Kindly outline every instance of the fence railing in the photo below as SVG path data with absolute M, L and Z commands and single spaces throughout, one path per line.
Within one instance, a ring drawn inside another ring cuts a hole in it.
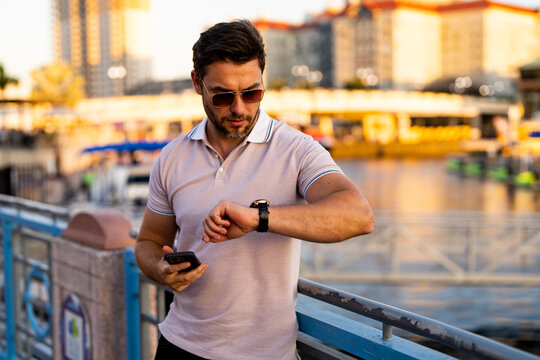
M 485 338 L 418 315 L 302 279 L 298 283 L 299 298 L 296 311 L 299 324 L 298 348 L 307 358 L 324 359 L 377 359 L 381 358 L 430 359 L 446 359 L 451 357 L 434 350 L 392 334 L 393 327 L 436 341 L 478 358 L 497 359 L 540 359 L 532 355 Z M 51 304 L 59 302 L 51 291 L 54 280 L 51 275 L 51 241 L 65 229 L 70 218 L 69 210 L 16 198 L 0 195 L 1 265 L 0 283 L 3 296 L 0 300 L 0 359 L 51 359 L 60 350 L 52 336 L 54 327 L 53 314 L 58 314 Z M 171 294 L 169 290 L 145 278 L 136 265 L 132 248 L 127 248 L 124 253 L 124 274 L 120 274 L 125 284 L 126 333 L 116 335 L 126 337 L 126 357 L 130 360 L 150 358 L 157 344 L 157 323 L 165 317 Z M 381 324 L 380 329 L 364 324 L 363 318 L 373 319 Z
M 438 342 L 449 347 L 477 358 L 486 359 L 540 359 L 533 355 L 481 336 L 413 313 L 335 289 L 301 278 L 298 284 L 298 293 L 317 300 L 316 305 L 302 297 L 298 299 L 296 310 L 299 327 L 298 348 L 304 354 L 323 359 L 379 359 L 383 358 L 416 359 L 449 359 L 453 357 L 392 334 L 392 326 Z M 136 264 L 133 249 L 125 249 L 125 263 L 127 326 L 130 332 L 128 338 L 128 360 L 151 359 L 158 339 L 157 324 L 164 319 L 167 309 L 167 296 L 171 294 L 169 289 L 150 280 L 141 273 Z M 382 331 L 365 324 L 356 318 L 359 315 L 381 322 Z M 323 306 L 330 305 L 349 311 L 350 317 Z
M 380 211 L 375 215 L 376 225 L 372 234 L 329 246 L 311 243 L 303 243 L 301 276 L 318 281 L 391 283 L 420 282 L 432 282 L 467 285 L 507 285 L 540 286 L 540 214 L 488 213 L 470 212 L 412 213 Z
M 7 196 L 0 195 L 0 214 L 2 245 L 1 251 L 2 269 L 0 280 L 3 295 L 0 304 L 0 359 L 11 359 L 53 358 L 54 344 L 52 337 L 52 310 L 51 249 L 51 238 L 58 235 L 66 226 L 70 213 L 65 209 Z

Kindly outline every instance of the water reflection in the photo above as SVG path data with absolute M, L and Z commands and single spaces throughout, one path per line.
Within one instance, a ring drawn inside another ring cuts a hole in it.
M 516 214 L 538 212 L 540 208 L 539 193 L 527 189 L 513 188 L 495 181 L 463 177 L 447 172 L 444 159 L 413 160 L 409 159 L 359 159 L 355 160 L 339 160 L 338 163 L 349 177 L 358 184 L 375 210 L 394 210 L 406 212 L 477 211 L 494 214 L 508 212 Z M 395 306 L 503 341 L 527 351 L 540 355 L 540 288 L 524 286 L 448 286 L 424 283 L 396 285 L 351 283 L 331 283 L 330 285 L 371 299 Z
M 513 212 L 535 212 L 540 211 L 540 201 L 538 193 L 525 189 L 509 187 L 505 184 L 486 179 L 469 178 L 446 172 L 444 159 L 356 159 L 354 160 L 339 160 L 338 163 L 349 177 L 358 184 L 374 209 L 381 210 L 424 211 L 436 211 L 449 210 L 456 211 Z

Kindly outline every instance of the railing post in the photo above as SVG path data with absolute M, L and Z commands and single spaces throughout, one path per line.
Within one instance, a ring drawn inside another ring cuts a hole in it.
M 387 341 L 392 339 L 392 331 L 393 331 L 392 327 L 393 326 L 383 322 L 382 325 L 383 340 L 387 340 Z
M 391 237 L 390 236 L 389 247 L 390 272 L 391 275 L 398 275 L 400 270 L 399 247 L 399 230 L 395 229 L 394 230 Z
M 128 360 L 140 360 L 141 358 L 140 333 L 141 325 L 140 317 L 139 282 L 139 271 L 135 260 L 134 249 L 132 248 L 126 248 L 124 253 L 125 269 L 125 286 L 126 308 L 127 351 Z
M 2 227 L 4 258 L 4 288 L 6 327 L 6 340 L 7 344 L 6 353 L 6 359 L 16 359 L 16 330 L 15 311 L 14 300 L 15 296 L 14 281 L 14 275 L 12 245 L 12 223 L 5 219 L 2 222 Z
M 475 222 L 471 221 L 468 224 L 468 236 L 466 246 L 467 273 L 472 274 L 476 272 L 476 267 L 477 245 L 477 234 L 478 226 Z

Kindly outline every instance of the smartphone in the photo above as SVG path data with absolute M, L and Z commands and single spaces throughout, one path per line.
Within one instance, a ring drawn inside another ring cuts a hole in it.
M 164 259 L 170 264 L 176 264 L 184 262 L 188 262 L 191 264 L 189 268 L 183 269 L 178 272 L 187 272 L 192 270 L 196 268 L 201 265 L 200 261 L 192 251 L 182 251 L 180 252 L 168 253 L 164 255 Z

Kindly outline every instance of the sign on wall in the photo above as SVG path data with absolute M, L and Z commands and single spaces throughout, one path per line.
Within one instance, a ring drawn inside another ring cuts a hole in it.
M 81 300 L 75 294 L 68 294 L 64 299 L 62 305 L 60 319 L 60 330 L 63 359 L 72 360 L 90 360 L 90 330 L 88 317 Z

